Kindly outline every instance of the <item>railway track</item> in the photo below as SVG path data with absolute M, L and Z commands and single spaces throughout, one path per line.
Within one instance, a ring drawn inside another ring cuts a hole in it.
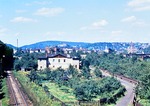
M 135 85 L 138 85 L 139 81 L 133 79 L 122 75 L 116 74 L 114 74 L 108 71 L 109 70 L 105 70 L 99 69 L 104 73 L 105 73 L 109 76 L 111 76 L 122 79 Z
M 122 85 L 124 85 L 127 91 L 126 95 L 120 99 L 120 101 L 115 105 L 118 106 L 129 106 L 129 104 L 133 104 L 135 106 L 143 106 L 141 104 L 136 101 L 136 96 L 134 92 L 135 92 L 135 88 L 139 83 L 139 81 L 133 79 L 122 75 L 116 74 L 114 74 L 108 71 L 109 70 L 104 70 L 100 69 L 103 75 L 108 76 L 113 76 L 114 77 L 121 82 Z
M 9 89 L 10 99 L 10 106 L 31 106 L 29 105 L 28 104 L 28 100 L 27 102 L 26 98 L 23 93 L 20 89 L 20 88 L 16 80 L 12 74 L 11 71 L 7 71 L 8 75 L 7 80 L 7 84 Z

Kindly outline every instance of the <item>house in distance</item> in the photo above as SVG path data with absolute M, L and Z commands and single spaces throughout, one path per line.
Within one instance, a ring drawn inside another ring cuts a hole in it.
M 71 57 L 63 54 L 57 53 L 59 54 L 53 54 L 52 56 L 52 54 L 44 56 L 45 57 L 39 57 L 38 60 L 38 70 L 42 70 L 46 68 L 55 69 L 59 68 L 60 67 L 64 69 L 70 68 L 69 67 L 71 64 L 74 68 L 79 69 L 79 59 L 76 57 Z

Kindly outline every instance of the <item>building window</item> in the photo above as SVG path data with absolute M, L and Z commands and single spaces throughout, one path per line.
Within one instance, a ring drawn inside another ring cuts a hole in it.
M 53 63 L 55 60 L 56 59 L 53 59 Z
M 77 65 L 75 65 L 75 68 L 77 68 Z
M 65 62 L 66 62 L 65 58 L 64 61 Z
M 60 59 L 58 59 L 58 62 L 60 62 Z

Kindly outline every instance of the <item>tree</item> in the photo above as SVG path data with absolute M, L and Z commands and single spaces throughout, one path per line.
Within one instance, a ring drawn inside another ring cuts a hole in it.
M 40 54 L 36 53 L 30 53 L 32 54 L 28 53 L 27 53 L 18 54 L 21 56 L 17 58 L 15 60 L 14 68 L 17 70 L 22 68 L 27 69 L 31 69 L 29 70 L 33 69 L 36 70 L 38 66 L 37 63 L 37 59 Z
M 4 70 L 9 70 L 13 68 L 13 49 L 7 46 L 7 45 L 0 41 L 0 76 L 3 75 L 4 77 Z
M 89 68 L 90 64 L 89 60 L 85 59 L 83 59 L 82 62 L 82 67 L 86 67 Z
M 35 70 L 31 70 L 30 74 L 28 76 L 30 79 L 30 81 L 34 82 L 38 79 L 38 75 L 36 71 Z
M 75 69 L 71 64 L 67 70 L 68 74 L 72 76 L 73 77 L 77 75 L 78 73 L 76 69 Z
M 94 72 L 97 77 L 102 77 L 102 72 L 101 74 L 100 68 L 99 70 L 96 66 L 96 70 L 95 68 Z
M 87 79 L 89 79 L 91 77 L 90 70 L 88 67 L 83 67 L 82 70 L 82 76 L 83 76 Z

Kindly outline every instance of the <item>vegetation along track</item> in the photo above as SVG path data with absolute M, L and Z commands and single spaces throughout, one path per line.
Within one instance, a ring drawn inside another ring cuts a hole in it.
M 31 106 L 28 102 L 25 96 L 20 89 L 20 88 L 17 81 L 16 80 L 12 74 L 11 71 L 7 71 L 8 75 L 7 80 L 7 84 L 9 88 L 10 100 L 10 106 Z

